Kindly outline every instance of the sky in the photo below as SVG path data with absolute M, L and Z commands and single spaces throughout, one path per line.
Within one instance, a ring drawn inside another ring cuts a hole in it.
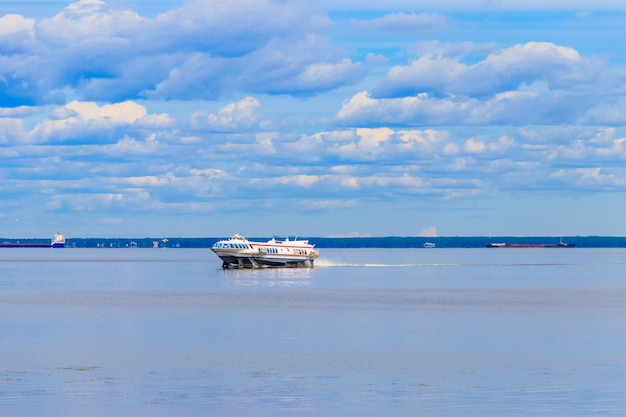
M 622 0 L 484 0 L 359 1 L 301 0 L 154 0 L 0 1 L 0 237 L 47 237 L 59 231 L 69 237 L 194 237 L 243 235 L 254 236 L 625 236 L 626 178 L 626 8 Z

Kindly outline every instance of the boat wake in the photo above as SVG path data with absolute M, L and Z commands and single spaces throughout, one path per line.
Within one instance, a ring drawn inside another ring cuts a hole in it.
M 451 264 L 415 263 L 397 264 L 369 263 L 352 263 L 336 262 L 328 260 L 318 260 L 314 263 L 316 268 L 320 267 L 347 268 L 352 267 L 356 268 L 369 267 L 379 268 L 394 267 L 421 267 L 444 266 L 455 266 Z
M 388 268 L 393 267 L 397 268 L 436 267 L 525 267 L 548 266 L 587 265 L 605 265 L 609 264 L 620 265 L 626 264 L 626 262 L 575 262 L 571 263 L 563 262 L 547 262 L 539 263 L 535 262 L 523 263 L 413 263 L 395 264 L 373 263 L 352 263 L 336 262 L 328 260 L 318 260 L 315 264 L 315 268 L 363 268 L 367 267 L 376 268 Z

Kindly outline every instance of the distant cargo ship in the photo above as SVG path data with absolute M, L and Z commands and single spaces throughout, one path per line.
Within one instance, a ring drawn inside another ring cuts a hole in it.
M 572 243 L 565 243 L 561 242 L 557 244 L 547 244 L 543 243 L 535 244 L 524 244 L 526 243 L 518 244 L 513 244 L 499 243 L 501 242 L 495 243 L 489 243 L 485 246 L 488 248 L 574 248 L 576 245 Z
M 22 242 L 18 241 L 12 242 L 0 242 L 0 248 L 63 248 L 65 245 L 65 239 L 63 235 L 59 234 L 55 234 L 49 243 L 33 242 Z

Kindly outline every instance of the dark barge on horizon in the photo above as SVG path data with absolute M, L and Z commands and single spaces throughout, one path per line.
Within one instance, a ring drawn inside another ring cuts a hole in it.
M 505 243 L 489 243 L 485 246 L 488 248 L 573 248 L 577 245 L 573 243 L 565 243 L 561 242 L 557 244 L 550 244 L 540 243 L 536 244 L 530 243 L 507 244 Z

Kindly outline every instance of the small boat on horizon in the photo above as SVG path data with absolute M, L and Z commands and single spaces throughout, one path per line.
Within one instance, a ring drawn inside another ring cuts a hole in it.
M 287 267 L 313 267 L 314 260 L 319 256 L 319 252 L 306 240 L 290 239 L 280 240 L 273 238 L 266 242 L 254 242 L 239 234 L 236 234 L 229 239 L 221 240 L 215 243 L 211 249 L 223 262 L 222 268 L 226 269 L 235 268 Z

